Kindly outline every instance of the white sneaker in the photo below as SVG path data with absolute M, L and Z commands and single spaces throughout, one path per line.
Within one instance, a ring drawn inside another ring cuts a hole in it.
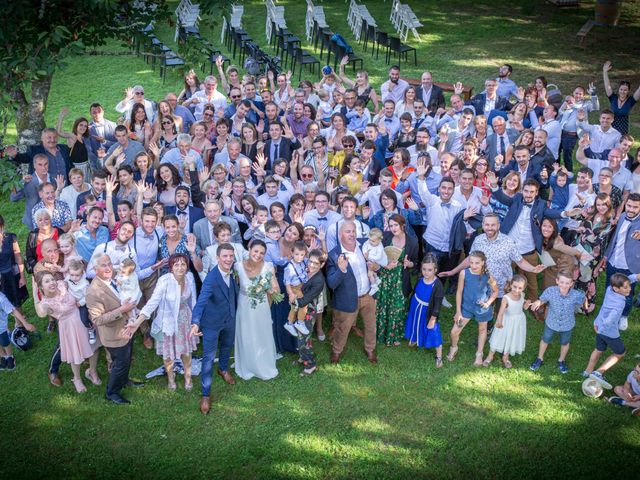
M 295 322 L 294 326 L 298 331 L 304 335 L 308 335 L 309 333 L 309 331 L 303 321 L 298 320 L 298 321 Z
M 287 322 L 286 324 L 285 322 L 284 328 L 293 336 L 298 336 L 298 333 L 294 325 Z
M 628 317 L 624 316 L 621 316 L 619 322 L 619 330 L 624 331 L 628 329 Z
M 89 343 L 90 345 L 94 345 L 97 341 L 96 333 L 95 329 L 89 329 L 88 332 Z
M 452 308 L 452 304 L 445 298 L 447 297 L 443 297 L 442 304 L 445 308 Z
M 597 381 L 606 389 L 611 389 L 613 388 L 611 384 L 605 380 L 605 379 L 601 373 L 597 371 L 593 371 L 589 376 L 589 378 L 595 379 Z

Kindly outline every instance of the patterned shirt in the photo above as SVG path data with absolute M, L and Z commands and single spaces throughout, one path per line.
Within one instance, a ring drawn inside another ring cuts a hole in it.
M 485 233 L 480 235 L 474 240 L 470 251 L 482 251 L 485 255 L 487 259 L 487 268 L 490 274 L 495 280 L 498 286 L 499 292 L 499 296 L 502 297 L 505 283 L 512 278 L 513 274 L 511 266 L 512 262 L 520 262 L 522 258 L 514 241 L 506 235 L 502 233 L 498 233 L 496 239 L 490 241 Z
M 52 226 L 60 228 L 64 227 L 66 223 L 72 221 L 73 219 L 70 208 L 67 203 L 59 200 L 54 200 L 54 205 L 52 211 L 47 208 L 42 201 L 38 202 L 32 209 L 32 217 L 33 225 L 36 225 L 35 213 L 41 209 L 45 209 L 50 212 L 51 218 Z
M 560 290 L 558 286 L 553 286 L 544 290 L 539 300 L 548 304 L 548 311 L 545 323 L 548 327 L 558 332 L 562 332 L 571 331 L 575 326 L 575 310 L 583 305 L 585 297 L 585 293 L 574 289 L 570 289 L 567 295 L 561 295 Z

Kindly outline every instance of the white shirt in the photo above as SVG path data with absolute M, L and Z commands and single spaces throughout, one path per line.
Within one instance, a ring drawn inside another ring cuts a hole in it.
M 137 259 L 137 255 L 135 250 L 129 243 L 122 246 L 117 243 L 117 240 L 113 240 L 106 243 L 103 243 L 97 246 L 89 262 L 86 276 L 91 279 L 95 277 L 96 273 L 94 267 L 94 261 L 95 257 L 107 254 L 110 258 L 113 265 L 113 269 L 117 272 L 123 260 L 129 258 L 136 263 L 136 272 L 139 272 L 139 263 Z
M 430 145 L 428 145 L 426 151 L 430 155 L 431 163 L 433 167 L 440 167 L 440 162 L 438 156 L 438 150 Z M 417 167 L 417 162 L 418 154 L 417 145 L 413 144 L 407 150 L 411 157 L 409 165 L 415 168 Z
M 76 191 L 73 185 L 68 185 L 62 189 L 58 200 L 65 202 L 70 208 L 72 220 L 77 218 L 77 212 L 76 205 L 77 199 L 81 192 Z M 83 187 L 83 191 L 90 189 L 90 185 L 84 182 Z
M 516 244 L 518 252 L 523 255 L 535 250 L 535 246 L 531 226 L 531 206 L 524 204 L 516 222 L 508 235 L 514 242 Z
M 621 191 L 628 190 L 633 191 L 634 186 L 633 183 L 633 175 L 631 171 L 621 165 L 618 170 L 619 171 L 613 173 L 612 180 L 612 184 L 618 187 Z M 593 172 L 594 182 L 597 178 L 601 169 L 605 167 L 609 167 L 610 163 L 608 160 L 593 159 L 589 157 L 588 162 L 588 166 Z
M 484 114 L 488 117 L 491 111 L 495 109 L 496 98 L 492 99 L 489 99 L 487 96 L 486 99 L 484 107 Z
M 611 126 L 606 132 L 602 130 L 601 125 L 591 125 L 586 121 L 578 121 L 577 124 L 578 128 L 588 132 L 590 137 L 590 147 L 592 152 L 599 153 L 614 148 L 619 142 L 621 137 L 621 133 Z
M 370 283 L 368 275 L 368 271 L 365 259 L 358 245 L 356 243 L 355 251 L 351 252 L 345 249 L 345 247 L 341 244 L 341 251 L 346 257 L 353 271 L 356 280 L 358 297 L 365 295 L 370 291 Z
M 616 238 L 616 245 L 612 257 L 609 261 L 610 264 L 616 268 L 628 270 L 628 265 L 626 260 L 625 251 L 626 238 L 628 230 L 632 222 L 625 216 L 621 220 L 622 222 Z
M 381 192 L 381 185 L 376 185 L 369 188 L 364 194 L 359 193 L 354 197 L 357 199 L 360 205 L 362 205 L 368 202 L 368 204 L 371 210 L 370 214 L 370 218 L 378 212 L 383 209 L 380 203 L 379 199 Z M 398 205 L 403 205 L 402 195 L 396 191 L 393 190 L 396 195 Z
M 468 199 L 462 194 L 460 186 L 456 186 L 452 198 L 460 203 L 464 209 L 471 207 L 477 209 L 479 213 L 486 214 L 492 212 L 492 209 L 489 205 L 485 206 L 479 201 L 482 197 L 482 189 L 474 186 L 471 194 Z M 474 229 L 467 223 L 465 223 L 467 232 L 469 234 L 473 233 Z
M 219 120 L 218 114 L 219 110 L 224 110 L 227 106 L 227 99 L 223 94 L 215 90 L 211 99 L 208 98 L 206 93 L 204 90 L 200 90 L 193 95 L 193 97 L 198 97 L 199 101 L 195 106 L 195 111 L 194 115 L 197 121 L 202 120 L 204 108 L 206 104 L 213 104 L 215 108 L 214 115 L 214 120 Z
M 453 198 L 447 203 L 443 203 L 440 197 L 432 194 L 428 189 L 426 183 L 418 181 L 418 190 L 421 198 L 426 207 L 427 225 L 423 238 L 432 246 L 442 252 L 448 252 L 452 225 L 454 217 L 464 208 L 460 202 Z

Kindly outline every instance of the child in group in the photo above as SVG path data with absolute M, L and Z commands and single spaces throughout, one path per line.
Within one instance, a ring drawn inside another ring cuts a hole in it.
M 422 278 L 416 284 L 411 301 L 405 329 L 405 337 L 409 342 L 409 346 L 415 346 L 436 349 L 436 368 L 441 368 L 443 364 L 442 357 L 442 337 L 438 318 L 444 295 L 444 287 L 436 275 L 438 262 L 437 258 L 429 252 L 423 260 L 421 266 L 421 272 Z
M 640 416 L 640 364 L 637 364 L 633 370 L 628 375 L 624 384 L 614 387 L 615 396 L 607 398 L 609 402 L 617 405 L 629 407 L 633 409 L 631 413 L 636 416 Z
M 299 332 L 306 336 L 309 332 L 304 322 L 305 322 L 307 311 L 307 306 L 297 308 L 297 299 L 303 298 L 302 287 L 307 281 L 307 248 L 303 241 L 296 241 L 293 247 L 293 254 L 292 258 L 285 267 L 284 274 L 284 282 L 288 297 L 291 306 L 288 317 L 288 321 L 284 327 L 290 334 L 297 337 Z
M 631 292 L 631 283 L 637 279 L 635 275 L 627 276 L 620 273 L 616 273 L 611 276 L 609 285 L 606 290 L 602 305 L 598 314 L 594 321 L 594 329 L 596 333 L 596 344 L 582 377 L 590 377 L 596 379 L 604 388 L 611 389 L 611 385 L 604 379 L 603 374 L 625 356 L 626 349 L 620 337 L 619 323 L 626 303 L 626 298 Z M 613 353 L 602 364 L 598 369 L 594 371 L 596 365 L 602 354 L 609 347 Z
M 362 245 L 362 252 L 366 260 L 377 264 L 381 267 L 385 267 L 388 263 L 388 259 L 382 244 L 383 232 L 377 228 L 373 228 L 369 231 L 368 240 Z M 370 286 L 369 295 L 374 296 L 379 289 L 381 282 L 376 272 L 368 270 L 368 275 L 370 282 Z
M 14 317 L 17 325 L 21 326 L 30 332 L 36 331 L 36 327 L 32 324 L 28 322 L 21 311 L 13 306 L 4 293 L 0 292 L 0 370 L 14 370 L 16 366 L 8 330 L 8 317 L 11 313 Z
M 581 307 L 585 297 L 585 293 L 573 288 L 574 282 L 571 272 L 560 270 L 556 275 L 556 285 L 545 289 L 539 299 L 531 304 L 530 309 L 535 312 L 544 304 L 548 305 L 543 335 L 540 342 L 538 355 L 529 368 L 533 371 L 537 371 L 543 363 L 545 351 L 557 333 L 561 347 L 558 362 L 559 371 L 563 374 L 567 374 L 569 370 L 566 364 L 566 359 L 569 349 L 572 332 L 575 325 L 575 309 Z
M 136 303 L 139 303 L 142 296 L 137 275 L 135 272 L 136 268 L 136 263 L 129 258 L 125 258 L 121 263 L 116 278 L 120 299 L 123 303 L 128 300 Z M 134 322 L 138 314 L 137 309 L 134 309 L 129 312 L 129 322 Z
M 330 96 L 327 90 L 322 87 L 317 93 L 320 100 L 317 113 L 323 124 L 326 126 L 330 125 L 331 120 L 331 116 L 333 112 L 333 108 L 331 104 Z
M 69 262 L 65 277 L 69 293 L 74 297 L 79 310 L 81 321 L 88 331 L 89 343 L 93 346 L 97 340 L 96 331 L 92 323 L 89 318 L 88 310 L 86 304 L 86 293 L 90 284 L 85 275 L 85 264 L 81 258 L 72 258 Z M 66 258 L 65 263 L 66 266 Z
M 510 355 L 520 354 L 524 351 L 526 343 L 526 317 L 524 312 L 530 305 L 530 301 L 525 300 L 523 293 L 527 284 L 526 276 L 515 275 L 512 279 L 505 284 L 505 294 L 502 299 L 494 329 L 489 342 L 490 352 L 483 362 L 483 366 L 488 367 L 493 360 L 496 351 L 502 353 L 502 360 L 505 368 L 510 369 L 512 365 L 509 359 Z
M 355 103 L 353 110 L 347 112 L 346 117 L 348 121 L 348 126 L 347 128 L 357 134 L 359 133 L 362 134 L 365 128 L 371 121 L 370 115 L 366 108 L 365 102 L 359 98 Z
M 565 210 L 569 200 L 570 195 L 569 192 L 569 178 L 571 174 L 567 171 L 565 167 L 555 163 L 554 166 L 554 170 L 549 179 L 549 183 L 551 187 L 551 193 L 550 198 L 551 204 L 551 208 L 563 211 Z
M 86 214 L 88 210 L 97 205 L 97 200 L 95 196 L 90 192 L 85 198 L 85 203 L 81 206 L 78 211 L 78 218 L 80 218 L 84 221 L 86 221 Z
M 60 251 L 64 256 L 64 262 L 62 267 L 61 272 L 66 275 L 68 271 L 71 261 L 76 260 L 81 260 L 82 262 L 82 257 L 78 253 L 76 249 L 76 240 L 74 234 L 66 233 L 61 235 L 58 241 Z
M 269 218 L 269 211 L 267 207 L 263 205 L 259 205 L 257 208 L 251 224 L 244 234 L 244 240 L 248 240 L 255 239 L 265 240 L 266 236 L 265 231 L 265 225 Z
M 127 200 L 120 200 L 117 204 L 117 216 L 119 220 L 116 221 L 116 216 L 113 210 L 113 206 L 112 202 L 107 202 L 108 226 L 110 234 L 110 240 L 115 240 L 123 222 L 128 221 L 132 221 L 137 227 L 137 222 L 135 218 L 134 206 Z
M 474 366 L 479 367 L 483 364 L 483 353 L 487 335 L 487 325 L 493 316 L 493 309 L 492 305 L 498 296 L 499 290 L 496 281 L 487 273 L 486 264 L 486 255 L 480 251 L 474 251 L 469 254 L 470 262 L 470 267 L 460 272 L 458 282 L 456 297 L 456 313 L 454 317 L 454 323 L 451 333 L 451 346 L 447 357 L 449 361 L 453 361 L 457 353 L 460 334 L 469 321 L 473 318 L 478 324 L 478 337 L 477 350 L 475 356 Z

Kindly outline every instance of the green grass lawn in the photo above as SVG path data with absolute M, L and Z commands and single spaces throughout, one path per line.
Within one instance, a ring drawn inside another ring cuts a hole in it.
M 212 414 L 203 418 L 198 411 L 199 390 L 170 392 L 164 379 L 151 380 L 144 389 L 124 392 L 133 405 L 119 408 L 104 401 L 104 387 L 89 386 L 87 395 L 75 395 L 68 366 L 62 366 L 63 387 L 57 390 L 49 384 L 45 373 L 55 338 L 45 335 L 28 354 L 17 353 L 17 371 L 0 373 L 0 425 L 5 451 L 0 462 L 2 478 L 371 478 L 583 477 L 630 476 L 637 470 L 631 460 L 640 452 L 640 427 L 629 411 L 581 395 L 581 374 L 593 345 L 592 317 L 579 317 L 568 362 L 572 372 L 563 377 L 554 366 L 559 346 L 551 345 L 546 363 L 538 373 L 529 372 L 542 330 L 542 324 L 529 320 L 527 352 L 513 359 L 514 369 L 475 369 L 472 365 L 476 335 L 472 325 L 464 331 L 457 361 L 436 371 L 432 351 L 378 347 L 379 365 L 371 367 L 362 353 L 362 340 L 352 337 L 340 365 L 329 365 L 329 344 L 315 342 L 320 370 L 310 378 L 299 378 L 292 354 L 279 361 L 280 377 L 268 383 L 254 380 L 229 387 L 218 377 L 214 380 Z M 622 26 L 610 39 L 602 29 L 582 49 L 576 46 L 575 33 L 593 14 L 593 1 L 576 10 L 558 10 L 542 2 L 473 2 L 458 0 L 439 2 L 408 1 L 424 23 L 419 44 L 410 37 L 409 43 L 419 46 L 419 67 L 402 66 L 406 76 L 415 76 L 428 67 L 440 81 L 462 80 L 480 90 L 484 77 L 494 75 L 500 62 L 513 63 L 517 83 L 528 82 L 541 72 L 563 89 L 595 79 L 602 94 L 601 63 L 608 58 L 614 62 L 613 79 L 630 77 L 636 87 L 640 80 L 636 50 L 628 39 L 640 37 L 640 6 L 625 2 Z M 88 115 L 88 104 L 99 99 L 112 119 L 125 87 L 142 83 L 149 98 L 159 99 L 166 91 L 181 89 L 180 75 L 171 71 L 164 86 L 154 71 L 138 57 L 97 55 L 77 58 L 55 76 L 46 121 L 52 125 L 62 105 L 70 107 L 69 124 L 75 116 Z M 323 2 L 329 24 L 355 46 L 376 86 L 384 79 L 387 67 L 363 52 L 350 35 L 346 21 L 347 4 L 340 0 Z M 621 383 L 635 364 L 640 350 L 638 313 L 634 310 L 629 331 L 623 335 L 630 354 L 607 377 L 614 383 Z M 246 1 L 244 27 L 263 45 L 265 9 L 261 1 Z M 24 246 L 27 230 L 19 224 L 24 204 L 10 204 L 5 197 L 0 213 Z M 138 340 L 131 375 L 138 378 L 161 363 L 155 352 L 144 350 Z M 287 26 L 303 39 L 305 1 L 285 1 Z M 367 2 L 368 7 L 382 29 L 391 30 L 388 18 L 391 2 Z M 447 339 L 453 312 L 446 309 L 440 319 Z M 639 109 L 635 109 L 632 131 L 639 138 Z M 165 41 L 173 38 L 171 27 L 159 28 Z M 106 381 L 106 365 L 102 360 L 99 371 Z M 219 39 L 219 24 L 210 38 Z M 25 311 L 34 318 L 31 302 Z M 123 51 L 111 44 L 106 51 Z M 46 323 L 36 320 L 43 331 Z

